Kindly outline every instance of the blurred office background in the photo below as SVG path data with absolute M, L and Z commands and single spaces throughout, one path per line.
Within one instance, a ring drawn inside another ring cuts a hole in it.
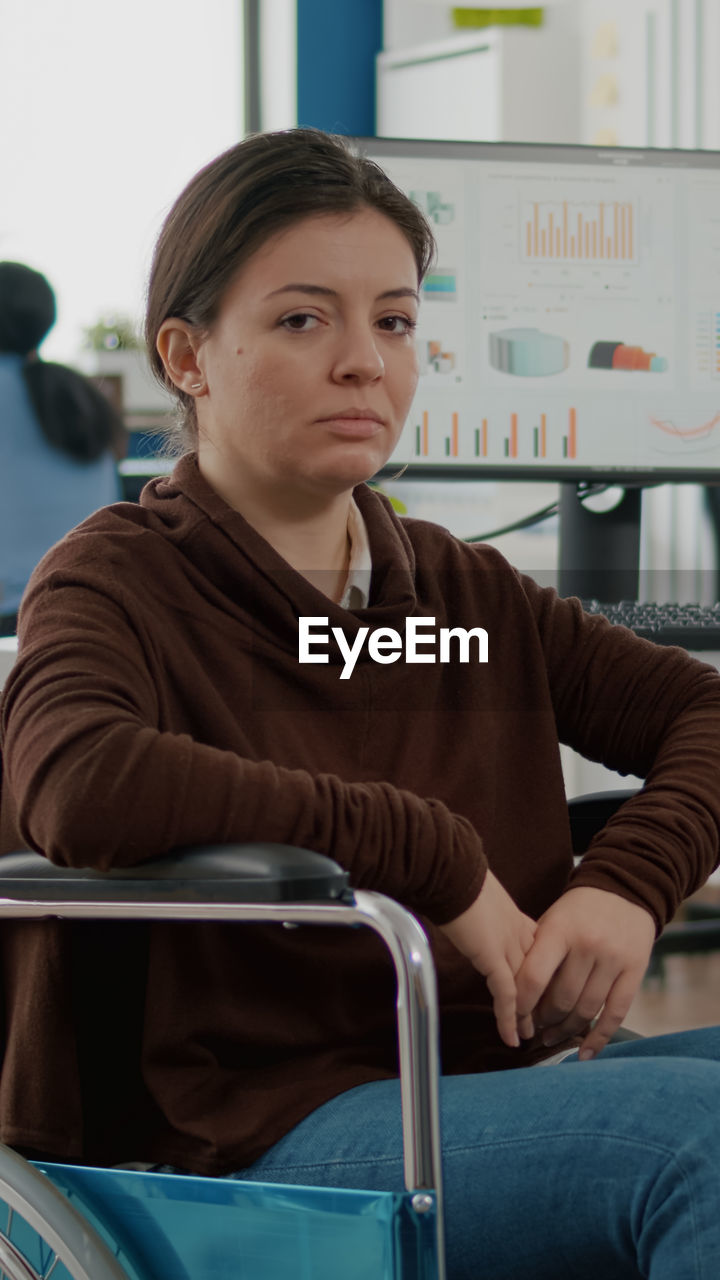
M 43 354 L 70 363 L 82 352 L 85 331 L 105 315 L 122 314 L 140 323 L 150 249 L 164 213 L 182 185 L 206 161 L 251 129 L 313 124 L 347 133 L 470 139 L 577 142 L 596 145 L 720 147 L 720 86 L 713 60 L 720 41 L 720 5 L 706 0 L 545 0 L 542 26 L 466 27 L 472 14 L 485 11 L 437 0 L 207 0 L 200 8 L 190 0 L 72 0 L 30 0 L 22 6 L 2 0 L 0 56 L 0 255 L 34 265 L 54 282 L 60 316 Z M 492 9 L 511 13 L 520 6 L 499 0 Z
M 507 0 L 492 5 L 497 20 L 487 26 L 487 10 L 438 0 L 205 0 L 201 7 L 191 0 L 67 0 L 30 0 L 22 5 L 0 0 L 3 36 L 0 46 L 0 258 L 23 261 L 47 274 L 58 296 L 58 320 L 41 353 L 101 377 L 122 407 L 131 437 L 130 458 L 123 466 L 128 496 L 136 496 L 150 464 L 154 429 L 167 414 L 167 401 L 146 372 L 143 352 L 125 349 L 141 327 L 145 284 L 153 242 L 165 213 L 181 187 L 201 165 L 249 131 L 311 124 L 348 134 L 633 146 L 720 147 L 720 86 L 712 56 L 720 44 L 720 4 L 706 0 L 545 0 L 539 25 L 517 22 L 519 8 Z M 694 485 L 663 485 L 643 495 L 642 567 L 651 569 L 656 586 L 667 572 L 666 597 L 709 601 L 717 596 L 715 536 L 704 491 Z M 552 483 L 402 481 L 388 488 L 412 513 L 438 520 L 463 537 L 493 531 L 553 502 L 559 489 Z M 557 560 L 557 521 L 552 519 L 492 539 L 517 566 L 553 581 Z
M 61 5 L 52 0 L 30 0 L 22 5 L 5 0 L 0 5 L 3 36 L 0 42 L 0 257 L 28 263 L 48 276 L 57 292 L 59 319 L 43 351 L 46 358 L 74 364 L 82 353 L 84 332 L 104 315 L 125 315 L 138 325 L 142 317 L 144 284 L 153 242 L 167 208 L 192 173 L 243 134 L 243 7 L 235 0 L 209 0 L 201 9 L 190 0 L 69 0 Z
M 151 247 L 167 207 L 187 179 L 206 161 L 251 129 L 311 124 L 351 134 L 693 147 L 720 146 L 720 85 L 711 59 L 720 42 L 720 5 L 709 0 L 545 0 L 541 25 L 467 26 L 481 10 L 434 0 L 207 0 L 200 8 L 190 0 L 67 0 L 29 0 L 23 6 L 1 0 L 3 38 L 0 44 L 0 258 L 23 261 L 47 274 L 57 293 L 59 318 L 41 354 L 123 382 L 123 404 L 135 451 L 165 407 L 162 394 L 145 374 L 142 356 L 121 352 L 128 335 L 113 325 L 140 329 Z M 665 486 L 644 496 L 643 565 L 675 576 L 682 569 L 685 598 L 707 600 L 715 591 L 715 542 L 703 495 L 695 486 Z M 552 501 L 556 485 L 456 483 L 449 503 L 446 487 L 428 482 L 402 490 L 413 510 L 450 523 L 461 536 L 492 530 Z M 549 520 L 529 531 L 507 534 L 496 543 L 519 566 L 552 575 L 557 557 L 556 527 Z M 510 18 L 517 6 L 501 0 L 492 8 Z

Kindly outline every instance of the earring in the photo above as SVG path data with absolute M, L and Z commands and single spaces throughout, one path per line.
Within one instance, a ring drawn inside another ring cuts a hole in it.
M 190 384 L 190 388 L 191 390 L 195 390 L 199 389 L 203 387 L 203 383 L 202 382 L 198 382 L 194 384 Z

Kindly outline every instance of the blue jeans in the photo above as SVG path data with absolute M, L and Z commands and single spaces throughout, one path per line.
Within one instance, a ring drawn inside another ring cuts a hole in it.
M 580 1063 L 572 1057 L 557 1065 L 442 1079 L 441 1102 L 449 1280 L 476 1280 L 479 1274 L 498 1280 L 570 1280 L 623 1280 L 640 1276 L 658 1280 L 717 1280 L 720 1275 L 720 1027 L 612 1044 L 596 1060 Z M 398 1081 L 382 1081 L 358 1087 L 333 1099 L 305 1119 L 252 1166 L 233 1175 L 248 1180 L 390 1190 L 403 1188 L 402 1141 Z

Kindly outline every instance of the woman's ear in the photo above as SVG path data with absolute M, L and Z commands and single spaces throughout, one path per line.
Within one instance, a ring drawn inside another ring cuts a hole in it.
M 204 377 L 197 363 L 197 351 L 199 344 L 196 331 L 183 319 L 171 317 L 165 320 L 160 327 L 156 342 L 157 349 L 168 376 L 178 389 L 189 395 L 197 395 L 198 389 L 204 386 Z

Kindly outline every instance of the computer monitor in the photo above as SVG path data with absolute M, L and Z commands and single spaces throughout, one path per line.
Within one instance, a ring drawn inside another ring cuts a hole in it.
M 438 242 L 437 261 L 425 280 L 417 335 L 421 374 L 409 418 L 386 472 L 407 465 L 409 475 L 446 478 L 475 476 L 561 481 L 567 502 L 578 486 L 602 482 L 633 486 L 671 482 L 720 483 L 720 154 L 706 151 L 383 139 L 356 139 L 357 148 L 380 164 L 427 214 Z M 639 497 L 625 518 L 639 534 Z M 582 562 L 594 552 L 574 547 Z M 608 544 L 595 552 L 607 564 Z

